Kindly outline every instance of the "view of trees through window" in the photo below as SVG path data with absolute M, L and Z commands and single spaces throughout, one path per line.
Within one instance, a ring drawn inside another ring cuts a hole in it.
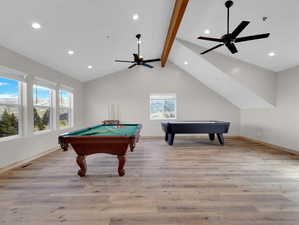
M 71 126 L 71 122 L 72 104 L 72 95 L 71 93 L 64 90 L 60 90 L 59 93 L 59 127 L 63 129 L 63 128 L 67 128 Z
M 20 134 L 19 133 L 19 82 L 15 80 L 12 80 L 0 77 L 0 137 L 6 137 L 16 135 Z
M 53 106 L 53 97 L 55 97 L 55 90 L 47 87 L 48 86 L 45 82 L 38 80 L 34 81 L 37 83 L 28 89 L 24 89 L 26 84 L 23 78 L 16 76 L 8 76 L 13 78 L 7 78 L 4 74 L 2 78 L 0 75 L 0 138 L 18 135 L 20 135 L 23 128 L 22 118 L 28 114 L 26 113 L 27 107 L 23 109 L 22 101 L 23 97 L 26 101 L 26 96 L 25 90 L 32 90 L 33 116 L 33 131 L 35 132 L 49 130 L 57 127 L 52 125 L 57 121 L 51 119 L 56 118 L 53 110 L 56 105 Z M 70 91 L 60 90 L 57 93 L 57 111 L 58 117 L 57 126 L 61 129 L 69 128 L 73 126 L 73 95 Z M 43 86 L 44 83 L 46 87 Z
M 173 94 L 169 95 L 151 95 L 150 98 L 150 119 L 155 120 L 172 119 L 176 119 L 176 96 Z
M 51 121 L 50 122 L 51 114 L 51 90 L 45 87 L 34 85 L 33 88 L 33 103 L 34 107 L 33 107 L 34 127 L 34 131 L 41 131 L 50 129 L 50 125 Z
M 0 117 L 1 115 L 0 124 L 0 137 L 5 137 L 9 136 L 16 135 L 19 133 L 18 130 L 18 123 L 17 110 L 16 108 L 6 107 L 0 106 Z

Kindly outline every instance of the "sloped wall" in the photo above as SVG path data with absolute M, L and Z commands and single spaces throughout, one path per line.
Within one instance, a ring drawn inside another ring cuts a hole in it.
M 187 41 L 180 40 L 176 40 L 170 56 L 171 61 L 177 65 L 182 69 L 188 72 L 207 86 L 224 97 L 235 105 L 242 109 L 255 108 L 272 108 L 275 104 L 275 92 L 276 88 L 275 83 L 275 73 L 263 69 L 217 53 L 210 53 L 205 56 L 199 55 L 204 49 Z M 188 60 L 188 65 L 183 64 Z

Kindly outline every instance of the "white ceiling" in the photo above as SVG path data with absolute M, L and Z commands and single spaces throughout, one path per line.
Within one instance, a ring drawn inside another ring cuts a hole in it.
M 173 0 L 67 0 L 0 0 L 0 45 L 4 46 L 43 64 L 74 77 L 82 81 L 88 80 L 127 68 L 128 64 L 122 63 L 115 63 L 114 60 L 119 59 L 130 60 L 134 58 L 131 54 L 137 51 L 137 42 L 135 36 L 138 32 L 143 35 L 142 41 L 143 45 L 141 51 L 142 55 L 146 58 L 155 58 L 160 57 L 167 31 L 173 7 Z M 42 30 L 32 30 L 31 23 L 36 21 L 42 25 Z M 138 13 L 140 17 L 138 21 L 132 21 L 132 14 Z M 75 50 L 75 55 L 70 56 L 66 53 L 70 49 Z M 86 69 L 88 65 L 93 65 L 93 70 Z
M 272 33 L 268 39 L 246 42 L 236 44 L 239 52 L 233 56 L 239 59 L 277 72 L 294 66 L 299 64 L 298 50 L 299 46 L 299 0 L 235 0 L 233 6 L 230 11 L 230 28 L 231 32 L 242 20 L 247 20 L 251 22 L 246 29 L 242 32 L 240 36 L 252 35 L 262 33 Z M 226 33 L 226 9 L 224 5 L 225 0 L 211 0 L 207 1 L 201 0 L 191 0 L 189 4 L 178 35 L 182 39 L 187 40 L 201 46 L 209 48 L 219 44 L 217 43 L 195 39 L 199 36 L 203 36 L 220 37 Z M 225 47 L 222 47 L 216 50 L 226 55 L 231 55 Z M 274 57 L 269 57 L 267 53 L 274 51 L 277 55 Z M 208 35 L 204 34 L 204 29 L 210 29 L 211 33 Z M 265 22 L 262 21 L 263 16 L 267 16 L 269 19 Z
M 82 81 L 89 80 L 124 69 L 129 65 L 114 62 L 115 59 L 131 59 L 131 54 L 136 51 L 136 33 L 143 33 L 142 54 L 145 58 L 160 57 L 166 35 L 172 11 L 174 0 L 41 0 L 0 0 L 0 44 L 30 58 Z M 231 29 L 237 26 L 242 19 L 252 21 L 242 35 L 270 32 L 272 36 L 267 40 L 261 40 L 238 44 L 239 53 L 233 57 L 276 71 L 282 70 L 299 64 L 299 58 L 296 53 L 299 48 L 299 2 L 295 0 L 236 0 L 231 12 Z M 210 36 L 220 36 L 225 33 L 226 23 L 226 11 L 224 7 L 224 0 L 191 0 L 178 35 L 181 38 L 205 47 L 211 47 L 214 43 L 197 40 L 196 36 L 203 35 L 204 30 L 208 28 L 211 32 Z M 41 30 L 34 30 L 30 27 L 32 22 L 39 22 L 43 26 Z M 135 12 L 140 15 L 139 21 L 133 21 L 132 16 Z M 277 52 L 277 56 L 271 58 L 267 54 L 271 51 Z M 70 56 L 66 53 L 70 49 L 75 50 L 75 55 Z M 230 55 L 225 48 L 218 50 L 225 54 Z M 261 20 L 264 15 L 269 17 L 266 23 Z M 87 65 L 93 65 L 94 69 L 88 70 Z

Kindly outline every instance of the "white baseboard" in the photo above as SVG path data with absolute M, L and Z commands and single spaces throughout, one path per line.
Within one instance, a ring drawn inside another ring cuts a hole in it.
M 297 155 L 299 155 L 299 151 L 298 151 L 284 147 L 280 146 L 265 142 L 250 138 L 242 136 L 239 136 L 239 139 L 254 143 L 263 145 L 274 149 L 286 152 Z
M 56 147 L 56 148 L 51 149 L 36 155 L 32 157 L 28 158 L 27 159 L 16 162 L 2 168 L 0 168 L 0 174 L 4 173 L 12 169 L 20 167 L 25 165 L 31 162 L 48 154 L 56 151 L 60 149 L 60 147 Z

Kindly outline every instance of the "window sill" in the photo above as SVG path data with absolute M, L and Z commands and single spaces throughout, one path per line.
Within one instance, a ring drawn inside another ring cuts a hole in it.
M 63 131 L 73 129 L 75 127 L 73 126 L 69 126 L 71 127 L 67 127 L 59 128 L 59 131 Z
M 12 136 L 4 137 L 0 138 L 0 143 L 3 142 L 14 140 L 22 138 L 22 136 L 20 135 L 14 135 Z
M 171 120 L 175 120 L 178 118 L 167 118 L 163 119 L 157 118 L 159 119 L 154 119 L 150 118 L 151 121 L 162 121 Z
M 39 131 L 33 132 L 34 137 L 35 136 L 49 133 L 53 132 L 53 130 L 42 130 L 44 131 Z

